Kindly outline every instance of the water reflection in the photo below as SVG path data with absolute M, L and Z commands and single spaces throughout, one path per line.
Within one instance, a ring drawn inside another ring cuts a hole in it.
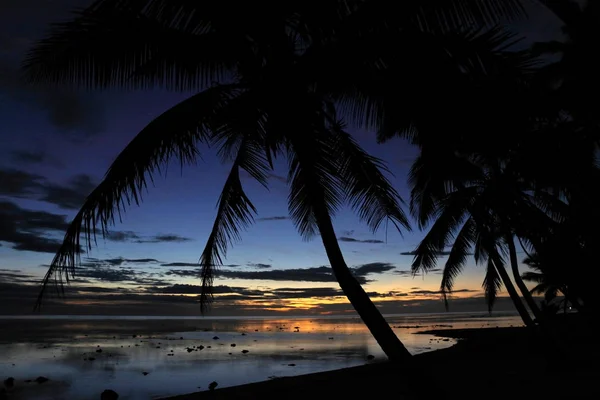
M 307 319 L 185 320 L 76 320 L 4 320 L 0 322 L 0 377 L 4 379 L 11 376 L 17 380 L 11 395 L 11 399 L 97 399 L 103 390 L 109 388 L 118 392 L 121 399 L 128 400 L 155 398 L 206 389 L 209 383 L 214 380 L 222 387 L 264 380 L 271 378 L 316 372 L 364 364 L 368 355 L 375 355 L 375 361 L 386 359 L 364 326 L 356 319 Z M 400 317 L 388 318 L 396 333 L 413 354 L 453 345 L 453 340 L 444 341 L 428 335 L 412 334 L 451 321 L 454 327 L 506 326 L 518 323 L 513 317 L 491 319 L 461 317 L 443 318 L 437 317 Z M 29 382 L 39 376 L 49 377 L 51 381 L 41 384 Z

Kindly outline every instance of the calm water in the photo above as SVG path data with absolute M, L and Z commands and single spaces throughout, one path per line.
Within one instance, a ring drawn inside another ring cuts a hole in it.
M 287 376 L 330 370 L 385 360 L 383 353 L 359 320 L 350 318 L 308 318 L 282 319 L 248 318 L 178 318 L 104 317 L 77 317 L 55 316 L 42 319 L 0 317 L 0 378 L 14 377 L 16 382 L 9 399 L 51 400 L 97 399 L 104 389 L 116 390 L 122 400 L 151 399 L 203 390 L 214 380 L 223 387 Z M 448 314 L 437 315 L 391 316 L 387 318 L 398 336 L 413 354 L 444 348 L 454 344 L 453 339 L 441 339 L 415 332 L 438 328 L 458 328 L 520 325 L 520 320 L 514 316 L 489 317 L 481 314 Z M 50 378 L 48 382 L 41 384 L 24 382 L 40 376 Z M 367 361 L 367 355 L 375 355 L 375 360 Z

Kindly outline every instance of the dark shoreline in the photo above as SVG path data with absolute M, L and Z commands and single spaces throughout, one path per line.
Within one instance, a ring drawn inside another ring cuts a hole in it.
M 597 381 L 600 371 L 595 352 L 580 354 L 578 366 L 569 365 L 569 374 L 562 368 L 560 363 L 533 334 L 524 327 L 512 328 L 441 329 L 419 332 L 445 338 L 460 339 L 453 347 L 416 355 L 410 367 L 384 362 L 318 373 L 289 377 L 219 389 L 212 392 L 206 391 L 165 398 L 165 400 L 240 399 L 306 399 L 311 397 L 324 398 L 357 398 L 365 396 L 369 398 L 388 398 L 392 393 L 396 399 L 438 399 L 442 396 L 451 399 L 478 399 L 535 398 L 558 399 L 568 398 L 597 399 L 600 395 Z

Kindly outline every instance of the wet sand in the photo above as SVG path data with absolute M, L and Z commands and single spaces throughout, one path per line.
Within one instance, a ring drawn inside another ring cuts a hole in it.
M 452 347 L 415 356 L 412 365 L 399 366 L 386 362 L 315 374 L 279 379 L 272 381 L 233 387 L 169 398 L 169 400 L 236 399 L 306 399 L 311 397 L 326 398 L 387 398 L 391 396 L 398 399 L 505 399 L 509 398 L 584 399 L 600 399 L 600 389 L 597 384 L 600 371 L 597 346 L 587 342 L 587 351 L 579 351 L 568 359 L 562 359 L 551 351 L 525 328 L 434 330 L 422 333 L 461 339 Z M 581 340 L 590 340 L 581 337 L 572 344 L 581 347 Z

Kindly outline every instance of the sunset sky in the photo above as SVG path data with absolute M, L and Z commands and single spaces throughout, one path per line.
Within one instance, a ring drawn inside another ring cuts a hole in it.
M 151 119 L 187 95 L 157 91 L 128 93 L 114 91 L 99 93 L 67 93 L 24 86 L 18 81 L 17 67 L 23 53 L 49 22 L 63 19 L 72 5 L 87 5 L 86 0 L 3 0 L 0 4 L 0 219 L 0 314 L 17 314 L 31 311 L 39 283 L 68 224 L 86 196 L 99 181 L 115 156 Z M 41 313 L 106 314 L 196 315 L 200 311 L 195 299 L 199 286 L 197 264 L 215 215 L 215 206 L 229 167 L 221 165 L 208 148 L 197 166 L 185 168 L 182 173 L 175 164 L 169 169 L 167 179 L 159 178 L 146 196 L 142 207 L 129 208 L 122 224 L 117 224 L 106 240 L 99 240 L 98 247 L 82 258 L 83 264 L 67 293 L 67 301 L 50 299 Z M 267 191 L 245 176 L 244 184 L 259 213 L 256 223 L 243 235 L 243 241 L 229 251 L 225 266 L 219 270 L 215 281 L 217 298 L 211 315 L 260 315 L 277 312 L 340 314 L 351 310 L 332 275 L 320 240 L 303 242 L 287 216 L 285 160 L 280 160 Z M 423 234 L 416 229 L 401 236 L 393 227 L 373 234 L 348 210 L 343 210 L 333 221 L 347 262 L 385 313 L 443 311 L 437 292 L 440 280 L 439 272 L 413 277 L 410 272 L 411 254 Z M 373 132 L 353 131 L 356 138 L 370 153 L 386 160 L 394 175 L 392 180 L 404 199 L 409 198 L 405 175 L 417 151 L 400 140 L 381 145 L 376 144 Z M 470 260 L 465 272 L 456 282 L 456 300 L 451 303 L 451 311 L 486 310 L 481 289 L 483 269 Z M 556 24 L 542 16 L 538 17 L 540 29 L 529 33 L 529 40 L 538 40 L 556 29 Z M 506 309 L 508 303 L 500 302 L 497 308 Z

